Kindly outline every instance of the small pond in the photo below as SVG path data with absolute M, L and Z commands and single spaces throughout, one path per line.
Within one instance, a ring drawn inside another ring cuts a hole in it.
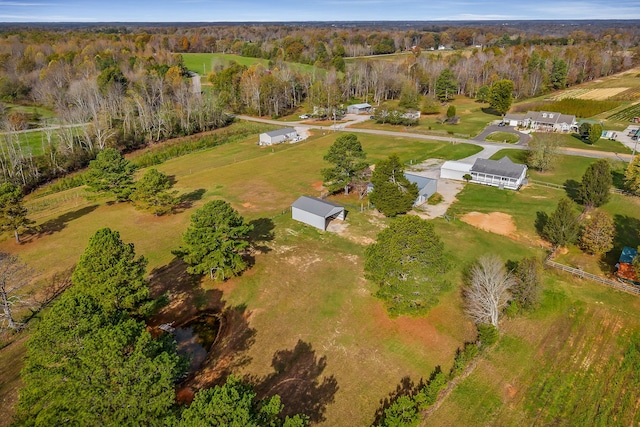
M 190 359 L 189 371 L 194 372 L 201 366 L 216 339 L 219 329 L 220 320 L 215 316 L 211 315 L 202 315 L 176 328 L 173 332 L 177 345 L 179 354 L 188 356 Z

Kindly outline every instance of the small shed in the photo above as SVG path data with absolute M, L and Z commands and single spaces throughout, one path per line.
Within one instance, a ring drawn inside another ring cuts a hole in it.
M 451 179 L 463 181 L 465 175 L 470 173 L 472 166 L 471 164 L 458 161 L 445 161 L 441 167 L 440 173 L 440 177 L 444 179 Z
M 353 104 L 348 106 L 347 109 L 347 113 L 350 114 L 362 114 L 371 112 L 372 107 L 370 104 L 366 103 L 361 103 L 359 104 Z
M 622 251 L 618 262 L 616 265 L 616 277 L 620 280 L 627 283 L 634 285 L 640 285 L 640 281 L 634 267 L 632 263 L 634 258 L 639 254 L 636 249 L 629 247 L 624 247 Z
M 298 135 L 296 130 L 293 128 L 285 128 L 277 130 L 260 134 L 259 144 L 264 146 L 277 144 L 296 139 Z
M 437 192 L 437 180 L 430 178 L 405 172 L 404 176 L 412 183 L 414 183 L 417 185 L 419 192 L 418 198 L 415 200 L 414 205 L 417 206 L 425 203 L 431 196 Z
M 344 207 L 318 198 L 306 196 L 301 196 L 291 205 L 292 219 L 299 221 L 325 231 L 330 221 L 334 219 L 345 220 L 345 211 Z

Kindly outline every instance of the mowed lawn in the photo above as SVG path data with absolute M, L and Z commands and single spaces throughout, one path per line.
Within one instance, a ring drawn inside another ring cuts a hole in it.
M 230 62 L 234 61 L 239 64 L 249 67 L 256 64 L 260 64 L 267 69 L 269 68 L 269 59 L 246 57 L 234 54 L 214 53 L 182 53 L 184 64 L 188 69 L 201 75 L 205 75 L 213 71 L 215 67 L 220 66 L 226 67 Z M 293 70 L 306 74 L 312 74 L 315 72 L 325 73 L 327 72 L 312 65 L 289 62 L 284 62 Z
M 135 210 L 129 203 L 110 203 L 104 198 L 88 200 L 82 197 L 84 189 L 74 189 L 28 201 L 26 206 L 53 206 L 39 211 L 34 217 L 42 228 L 38 235 L 26 235 L 24 244 L 16 245 L 9 235 L 0 245 L 2 249 L 18 254 L 44 277 L 75 264 L 92 234 L 99 228 L 109 227 L 119 231 L 124 241 L 134 243 L 138 254 L 147 257 L 150 271 L 170 264 L 174 257 L 171 251 L 179 247 L 191 214 L 206 201 L 221 198 L 226 199 L 250 221 L 273 222 L 275 239 L 267 243 L 271 250 L 256 256 L 256 265 L 243 276 L 215 286 L 231 306 L 246 306 L 251 328 L 256 330 L 255 341 L 248 350 L 249 363 L 238 369 L 238 373 L 248 375 L 258 383 L 274 373 L 273 360 L 275 353 L 305 349 L 314 361 L 318 397 L 325 407 L 319 414 L 325 425 L 366 425 L 372 421 L 380 400 L 388 395 L 406 375 L 417 380 L 428 375 L 436 365 L 450 366 L 457 348 L 475 335 L 472 325 L 462 314 L 460 297 L 455 285 L 428 317 L 389 319 L 380 303 L 372 295 L 372 286 L 362 278 L 363 251 L 387 220 L 378 215 L 350 209 L 345 236 L 319 232 L 292 221 L 285 211 L 300 194 L 320 195 L 321 168 L 328 166 L 322 158 L 337 134 L 318 134 L 301 143 L 267 148 L 256 146 L 257 136 L 171 160 L 156 167 L 176 179 L 175 188 L 182 194 L 189 194 L 194 204 L 173 216 L 157 217 Z M 420 161 L 431 157 L 458 159 L 476 153 L 480 148 L 470 145 L 359 135 L 372 163 L 396 151 L 404 161 Z M 2 378 L 2 388 L 14 402 L 18 381 L 18 369 L 9 369 Z M 9 358 L 6 351 L 0 351 L 0 360 L 18 367 L 15 360 L 21 356 L 22 346 L 9 346 L 16 349 Z M 333 201 L 355 203 L 353 199 L 336 196 Z M 510 243 L 496 246 L 515 249 L 515 244 Z M 454 286 L 459 275 L 451 275 Z M 203 285 L 210 288 L 211 283 L 204 280 Z

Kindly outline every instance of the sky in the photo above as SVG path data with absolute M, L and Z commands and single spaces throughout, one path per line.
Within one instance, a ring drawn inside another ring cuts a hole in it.
M 326 21 L 382 21 L 397 20 L 428 21 L 517 20 L 640 19 L 640 0 L 521 0 L 517 1 L 427 0 L 234 0 L 113 0 L 109 1 L 73 0 L 0 0 L 0 22 L 247 22 Z

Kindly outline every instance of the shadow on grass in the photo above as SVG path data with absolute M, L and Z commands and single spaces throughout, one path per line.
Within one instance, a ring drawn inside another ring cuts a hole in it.
M 636 248 L 640 245 L 640 219 L 622 215 L 614 215 L 614 222 L 616 233 L 613 244 L 613 249 L 607 253 L 603 255 L 600 261 L 600 267 L 603 272 L 611 273 L 615 272 L 615 265 L 618 261 L 622 250 L 625 246 Z
M 54 219 L 49 220 L 39 226 L 39 231 L 33 233 L 37 235 L 50 235 L 54 233 L 62 231 L 66 227 L 68 223 L 92 212 L 99 207 L 97 205 L 93 205 L 84 207 L 75 211 L 65 213 Z
M 254 228 L 249 235 L 249 241 L 253 249 L 261 253 L 267 253 L 271 251 L 271 248 L 265 244 L 272 241 L 273 241 L 275 237 L 274 231 L 275 225 L 273 221 L 269 218 L 259 218 L 248 222 Z
M 191 208 L 196 201 L 201 200 L 207 190 L 201 188 L 188 193 L 186 193 L 180 196 L 179 203 L 176 208 L 176 210 L 181 211 Z
M 379 401 L 380 404 L 375 413 L 375 419 L 372 425 L 374 426 L 381 425 L 385 417 L 385 411 L 400 398 L 406 396 L 413 397 L 426 385 L 422 379 L 416 384 L 408 376 L 404 376 L 394 391 L 390 392 L 387 396 Z M 440 367 L 438 366 L 434 372 L 440 372 Z
M 568 197 L 576 203 L 581 203 L 580 199 L 579 190 L 581 183 L 577 181 L 572 179 L 567 179 L 564 183 L 566 193 Z
M 548 221 L 549 217 L 547 213 L 545 212 L 539 211 L 537 212 L 536 213 L 536 219 L 534 224 L 536 231 L 541 238 L 544 238 L 544 228 L 546 225 Z
M 491 107 L 482 107 L 481 109 L 483 113 L 497 116 L 502 117 L 502 114 L 498 112 L 498 111 Z
M 625 170 L 614 170 L 616 169 L 612 170 L 613 187 L 624 190 L 625 188 L 626 190 L 625 181 Z
M 299 340 L 294 349 L 277 351 L 273 356 L 272 365 L 274 372 L 262 378 L 256 377 L 246 378 L 250 383 L 256 384 L 255 388 L 258 398 L 265 398 L 278 394 L 281 398 L 284 408 L 282 415 L 287 416 L 298 414 L 306 414 L 312 423 L 318 423 L 325 420 L 325 414 L 327 405 L 333 402 L 338 388 L 337 381 L 333 375 L 320 378 L 326 367 L 326 356 L 318 358 L 310 343 Z

